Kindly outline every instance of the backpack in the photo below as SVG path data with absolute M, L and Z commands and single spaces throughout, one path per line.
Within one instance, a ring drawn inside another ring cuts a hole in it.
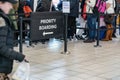
M 85 0 L 82 0 L 81 4 L 80 8 L 81 6 L 81 12 L 82 14 L 81 15 L 84 20 L 86 20 L 87 16 L 86 11 L 86 5 Z
M 23 10 L 25 14 L 25 17 L 29 17 L 31 12 L 32 12 L 32 10 L 28 5 L 24 5 L 26 6 L 23 6 Z
M 50 0 L 40 0 L 37 6 L 36 11 L 38 12 L 49 11 L 50 10 L 51 2 Z
M 40 12 L 49 11 L 56 11 L 55 7 L 52 3 L 52 0 L 39 0 L 36 10 L 36 12 Z
M 82 14 L 81 15 L 84 20 L 88 19 L 87 18 L 86 9 L 86 5 L 85 3 L 82 10 Z
M 96 0 L 95 6 L 94 6 L 92 10 L 94 14 L 98 15 L 100 13 L 104 13 L 106 9 L 106 0 Z

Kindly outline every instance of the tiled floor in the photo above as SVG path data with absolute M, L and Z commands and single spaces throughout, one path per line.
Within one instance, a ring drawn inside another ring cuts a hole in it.
M 51 39 L 48 43 L 44 44 L 39 43 L 33 47 L 31 47 L 27 48 L 25 44 L 23 48 L 24 50 L 24 55 L 25 53 L 27 57 L 30 62 L 31 71 L 30 74 L 30 80 L 120 80 L 120 39 L 118 38 L 117 38 L 110 41 L 104 42 L 100 42 L 100 45 L 103 47 L 95 47 L 93 46 L 97 43 L 96 42 L 92 43 L 83 43 L 83 41 L 82 40 L 76 41 L 69 41 L 68 44 L 68 51 L 72 54 L 62 54 L 60 53 L 64 51 L 64 42 L 59 40 Z M 14 68 L 13 72 L 14 72 L 18 64 L 18 63 L 15 62 Z M 15 48 L 16 50 L 18 49 L 16 48 Z

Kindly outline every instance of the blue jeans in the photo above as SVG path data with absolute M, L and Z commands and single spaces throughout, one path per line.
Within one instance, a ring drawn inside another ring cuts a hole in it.
M 88 33 L 88 39 L 93 39 L 94 40 L 95 39 L 96 31 L 96 25 L 97 17 L 96 16 L 92 14 L 88 14 L 87 16 L 87 20 L 88 30 L 89 28 Z

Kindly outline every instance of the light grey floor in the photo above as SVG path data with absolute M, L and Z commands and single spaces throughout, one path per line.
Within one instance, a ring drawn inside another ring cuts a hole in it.
M 30 62 L 30 71 L 31 69 L 30 76 L 30 80 L 120 80 L 120 39 L 119 37 L 115 39 L 114 39 L 111 41 L 101 41 L 100 44 L 103 47 L 95 47 L 93 46 L 97 43 L 96 42 L 92 43 L 83 43 L 83 41 L 82 40 L 78 41 L 74 40 L 75 41 L 68 41 L 68 51 L 72 54 L 61 54 L 61 52 L 64 52 L 64 42 L 59 40 L 53 39 L 52 39 L 48 42 L 45 44 L 38 43 L 37 45 L 33 45 L 36 47 L 29 47 L 28 49 L 24 43 L 23 50 L 24 48 L 24 54 L 26 54 L 27 58 Z M 15 71 L 18 65 L 19 64 L 15 62 L 13 72 Z M 17 46 L 15 49 L 18 50 Z

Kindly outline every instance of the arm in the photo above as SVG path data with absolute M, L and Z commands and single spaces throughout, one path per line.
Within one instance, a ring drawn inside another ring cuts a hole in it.
M 21 62 L 22 61 L 23 61 L 25 56 L 24 55 L 17 52 L 7 46 L 6 44 L 8 31 L 8 28 L 4 26 L 2 28 L 0 25 L 0 55 L 1 55 L 13 60 L 17 60 Z
M 90 7 L 94 7 L 95 6 L 96 0 L 86 0 L 86 2 L 85 0 L 86 4 Z
M 108 9 L 111 5 L 111 3 L 107 3 L 106 5 L 106 9 Z

